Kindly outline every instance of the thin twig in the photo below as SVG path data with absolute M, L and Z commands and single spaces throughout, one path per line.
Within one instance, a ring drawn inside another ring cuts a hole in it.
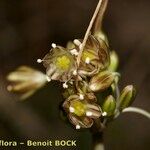
M 103 0 L 101 6 L 101 7 L 96 18 L 92 28 L 91 31 L 92 34 L 95 35 L 101 32 L 102 30 L 102 25 L 104 14 L 105 13 L 108 2 L 108 0 Z
M 150 113 L 140 108 L 134 107 L 129 107 L 127 108 L 126 108 L 122 111 L 123 113 L 128 112 L 134 112 L 142 115 L 150 119 Z
M 96 18 L 100 9 L 101 9 L 102 2 L 106 0 L 99 0 L 98 4 L 96 8 L 92 18 L 86 32 L 82 43 L 80 49 L 77 59 L 77 65 L 79 66 L 82 54 L 83 51 L 85 46 L 90 33 L 91 29 Z

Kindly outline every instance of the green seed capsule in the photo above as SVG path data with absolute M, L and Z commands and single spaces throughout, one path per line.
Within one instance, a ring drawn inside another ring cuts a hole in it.
M 108 68 L 110 71 L 116 71 L 118 67 L 119 61 L 117 53 L 114 51 L 113 50 L 110 54 L 110 64 Z
M 121 111 L 127 107 L 129 107 L 132 103 L 134 100 L 136 95 L 136 91 L 134 87 L 132 86 L 134 85 L 129 85 L 125 87 L 121 93 L 120 99 L 118 100 L 120 100 L 119 105 L 119 110 Z
M 98 73 L 98 74 L 91 78 L 89 85 L 89 87 L 92 91 L 96 92 L 97 91 L 101 91 L 107 89 L 110 85 L 111 87 L 111 85 L 114 81 L 116 77 L 117 73 L 109 71 L 105 71 Z
M 103 114 L 104 112 L 106 116 L 112 116 L 114 114 L 116 107 L 116 102 L 113 96 L 111 95 L 107 97 L 102 106 Z

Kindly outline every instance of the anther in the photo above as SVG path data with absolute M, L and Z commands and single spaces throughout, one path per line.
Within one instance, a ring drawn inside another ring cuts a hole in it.
M 80 94 L 79 97 L 80 100 L 83 100 L 84 99 L 84 95 L 82 94 Z
M 54 48 L 56 48 L 56 44 L 54 43 L 53 42 L 51 46 Z
M 37 63 L 42 63 L 44 61 L 41 59 L 37 59 Z
M 77 71 L 75 69 L 73 72 L 73 75 L 77 75 Z
M 68 85 L 65 83 L 67 82 L 63 83 L 63 88 L 68 88 Z
M 85 60 L 85 63 L 88 64 L 90 63 L 90 58 L 88 56 Z
M 51 80 L 52 79 L 48 76 L 46 76 L 47 81 L 50 82 Z
M 76 38 L 73 42 L 75 45 L 80 46 L 81 44 L 81 42 L 77 39 Z
M 92 116 L 92 112 L 88 111 L 86 112 L 86 116 Z
M 80 125 L 76 125 L 76 129 L 80 129 L 81 128 Z
M 73 55 L 78 56 L 79 53 L 78 52 L 76 49 L 73 49 L 69 52 Z
M 103 112 L 102 115 L 103 116 L 107 116 L 107 112 Z
M 73 107 L 69 107 L 69 111 L 72 113 L 75 111 Z

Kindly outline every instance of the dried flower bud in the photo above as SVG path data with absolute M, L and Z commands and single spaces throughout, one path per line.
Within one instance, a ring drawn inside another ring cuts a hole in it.
M 111 95 L 107 97 L 104 102 L 102 106 L 103 114 L 104 112 L 106 116 L 112 116 L 114 114 L 116 107 L 116 102 L 113 96 Z
M 110 52 L 110 64 L 108 68 L 108 70 L 112 71 L 116 71 L 118 67 L 119 61 L 119 59 L 117 53 L 115 51 L 111 51 L 113 52 Z
M 120 100 L 119 103 L 119 110 L 121 111 L 127 107 L 131 105 L 134 100 L 136 95 L 136 91 L 134 87 L 132 86 L 134 85 L 130 85 L 126 86 L 122 91 L 119 99 Z
M 102 62 L 103 66 L 103 69 L 109 66 L 110 62 L 110 57 L 108 44 L 107 46 L 106 42 L 99 38 L 98 40 L 100 45 L 99 57 L 101 62 Z
M 63 107 L 66 112 L 67 114 L 68 112 L 68 116 L 72 124 L 76 126 L 80 126 L 82 128 L 89 128 L 91 127 L 93 123 L 93 119 L 99 118 L 100 117 L 102 113 L 100 108 L 99 105 L 98 105 L 90 100 L 89 100 L 85 95 L 81 101 L 80 96 L 81 95 L 72 95 L 63 103 Z
M 101 72 L 97 74 L 93 77 L 91 79 L 89 83 L 89 87 L 92 91 L 96 92 L 97 91 L 101 91 L 107 89 L 110 85 L 111 87 L 111 85 L 114 81 L 117 75 L 117 73 L 109 71 L 104 71 L 102 72 Z
M 55 46 L 57 47 L 51 49 L 51 50 L 43 59 L 43 64 L 46 68 L 46 73 L 49 78 L 53 80 L 58 80 L 62 82 L 68 81 L 67 80 L 72 78 L 73 74 L 73 72 L 75 69 L 75 64 L 74 57 L 70 54 L 71 53 L 64 48 L 59 46 Z
M 106 34 L 101 30 L 100 32 L 96 32 L 94 35 L 95 38 L 96 36 L 96 39 L 100 40 L 98 39 L 100 39 L 104 41 L 108 46 L 109 44 L 108 39 Z
M 99 70 L 106 68 L 109 64 L 109 60 L 110 58 L 108 50 L 109 52 L 109 50 L 106 44 L 106 43 L 101 40 L 101 42 L 100 42 L 93 36 L 91 35 L 89 36 L 84 49 L 82 54 L 80 68 L 79 66 L 79 71 L 78 71 L 81 76 L 91 76 L 99 72 Z M 78 52 L 80 48 L 78 46 Z
M 20 67 L 15 71 L 8 74 L 7 79 L 7 80 L 12 83 L 6 88 L 9 90 L 9 91 L 22 93 L 21 99 L 24 99 L 29 97 L 30 96 L 37 90 L 45 85 L 47 81 L 46 76 L 46 75 L 41 72 L 26 66 L 22 66 Z

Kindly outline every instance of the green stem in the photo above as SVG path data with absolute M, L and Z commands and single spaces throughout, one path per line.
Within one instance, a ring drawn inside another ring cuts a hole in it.
M 93 150 L 105 150 L 103 140 L 103 133 L 96 133 L 98 134 L 94 134 L 92 135 L 93 139 Z
M 115 82 L 116 92 L 115 90 L 116 94 L 115 92 L 116 96 L 116 103 L 118 103 L 120 95 L 120 91 L 119 88 L 118 83 Z
M 129 107 L 127 108 L 126 108 L 122 111 L 123 113 L 128 112 L 134 112 L 142 115 L 148 118 L 149 120 L 150 118 L 150 113 L 140 108 L 134 107 Z
M 119 87 L 117 82 L 115 80 L 115 91 L 116 103 L 116 107 L 115 114 L 114 118 L 117 118 L 118 117 L 120 113 L 118 107 L 119 107 L 119 103 L 120 93 Z
M 104 146 L 103 135 L 103 131 L 105 127 L 103 125 L 100 120 L 101 119 L 96 119 L 94 122 L 94 123 L 91 129 L 92 137 L 92 150 L 104 150 Z

